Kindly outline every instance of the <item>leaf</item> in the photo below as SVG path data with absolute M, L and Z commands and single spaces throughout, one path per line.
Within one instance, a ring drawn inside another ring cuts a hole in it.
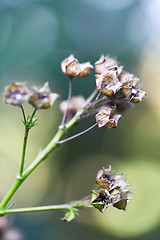
M 63 221 L 67 221 L 68 222 L 72 221 L 75 217 L 75 213 L 73 211 L 69 211 L 65 214 L 64 218 L 60 219 Z

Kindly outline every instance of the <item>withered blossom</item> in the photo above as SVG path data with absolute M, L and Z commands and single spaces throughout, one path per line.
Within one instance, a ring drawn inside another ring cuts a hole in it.
M 68 76 L 72 78 L 73 77 L 77 76 L 79 77 L 83 77 L 89 74 L 90 73 L 90 69 L 94 67 L 89 63 L 91 62 L 87 62 L 80 64 L 79 62 L 74 56 L 72 53 L 68 58 L 64 59 L 61 63 L 61 68 L 63 72 L 64 73 Z
M 127 186 L 126 181 L 126 180 L 123 175 L 119 174 L 113 174 L 111 170 L 111 169 L 110 165 L 108 169 L 102 168 L 104 169 L 99 170 L 96 180 L 97 184 L 101 187 L 101 189 L 97 191 L 92 191 L 92 204 L 102 212 L 109 206 L 113 206 L 119 209 L 124 210 L 126 209 L 127 204 L 130 199 L 128 196 L 129 193 L 131 193 Z
M 5 87 L 4 96 L 4 100 L 6 104 L 11 104 L 15 106 L 21 106 L 24 102 L 28 101 L 29 98 L 31 93 L 30 92 L 26 86 L 26 83 L 22 82 L 12 82 L 11 84 Z
M 67 110 L 65 109 L 69 110 L 67 111 L 69 115 L 73 116 L 77 111 L 81 109 L 86 105 L 86 101 L 84 97 L 80 95 L 79 96 L 75 96 L 71 97 L 70 102 L 69 100 L 69 105 L 68 102 L 66 100 L 61 102 L 60 105 L 60 109 L 63 113 Z
M 99 128 L 103 127 L 104 128 L 113 128 L 117 127 L 117 125 L 118 121 L 121 116 L 121 115 L 114 114 L 116 108 L 115 107 L 103 106 L 102 106 L 99 111 L 95 116 L 96 120 L 97 123 Z
M 95 72 L 99 74 L 106 72 L 109 68 L 113 67 L 118 66 L 118 61 L 114 58 L 112 58 L 107 55 L 106 57 L 103 55 L 102 54 L 99 60 L 95 62 L 94 66 L 95 68 Z
M 95 78 L 97 89 L 100 92 L 108 96 L 112 96 L 116 94 L 115 93 L 119 91 L 122 86 L 122 84 L 117 76 L 117 72 L 118 68 L 117 67 L 115 68 L 109 69 L 109 70 L 103 73 L 99 74 L 95 74 Z
M 45 82 L 47 83 L 43 83 L 45 84 L 39 87 L 34 86 L 33 89 L 34 90 L 29 99 L 29 103 L 34 107 L 37 109 L 46 109 L 50 108 L 58 97 L 59 95 L 55 93 L 51 93 L 48 82 Z
M 126 98 L 132 102 L 137 103 L 141 101 L 142 99 L 146 94 L 146 92 L 145 91 L 141 89 L 140 79 L 136 77 L 132 74 L 130 74 L 125 72 L 120 75 L 120 81 L 122 82 L 122 86 L 121 91 Z

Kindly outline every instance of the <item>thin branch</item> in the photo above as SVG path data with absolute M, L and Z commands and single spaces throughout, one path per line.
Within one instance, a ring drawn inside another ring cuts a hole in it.
M 57 142 L 57 144 L 61 144 L 71 140 L 75 138 L 80 136 L 89 131 L 97 125 L 97 123 L 95 123 L 95 124 L 83 131 L 77 134 L 63 140 Z
M 21 108 L 24 120 L 24 123 L 26 123 L 26 118 L 23 106 L 22 105 L 20 106 Z
M 69 104 L 71 98 L 72 92 L 72 77 L 70 77 L 69 80 L 69 89 L 68 93 L 67 106 L 64 112 L 62 120 L 61 126 L 65 126 L 64 125 L 66 118 L 68 110 Z

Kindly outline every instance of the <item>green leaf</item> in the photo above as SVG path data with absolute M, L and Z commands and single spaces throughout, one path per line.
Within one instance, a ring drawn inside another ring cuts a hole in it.
M 72 211 L 68 211 L 65 215 L 65 217 L 61 219 L 61 220 L 69 222 L 73 220 L 75 217 L 75 213 Z

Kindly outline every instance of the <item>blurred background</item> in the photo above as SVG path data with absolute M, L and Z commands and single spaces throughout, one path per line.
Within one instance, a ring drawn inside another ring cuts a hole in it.
M 123 118 L 119 122 L 118 129 L 105 130 L 96 128 L 84 135 L 58 148 L 30 177 L 17 192 L 12 201 L 16 207 L 57 204 L 79 199 L 89 194 L 91 189 L 96 188 L 95 181 L 97 171 L 102 167 L 107 167 L 110 163 L 114 170 L 125 174 L 131 187 L 133 200 L 129 203 L 125 212 L 109 208 L 103 214 L 94 209 L 90 209 L 86 211 L 80 211 L 80 215 L 71 223 L 60 222 L 60 218 L 64 216 L 65 211 L 50 212 L 30 214 L 15 214 L 8 217 L 15 227 L 20 229 L 26 240 L 58 239 L 73 240 L 87 239 L 116 240 L 120 239 L 147 240 L 158 240 L 160 233 L 160 147 L 160 96 L 159 92 L 160 86 L 160 76 L 159 72 L 160 60 L 160 0 L 67 0 L 0 0 L 0 78 L 1 84 L 0 93 L 3 100 L 3 88 L 12 81 L 25 81 L 30 88 L 34 85 L 39 85 L 48 81 L 53 92 L 59 93 L 61 97 L 51 109 L 37 112 L 38 124 L 30 133 L 27 151 L 27 165 L 34 159 L 40 148 L 43 148 L 56 132 L 62 116 L 59 107 L 60 101 L 66 99 L 68 90 L 68 79 L 61 71 L 60 65 L 61 61 L 72 53 L 81 62 L 89 61 L 93 64 L 99 59 L 101 54 L 108 54 L 115 57 L 125 66 L 125 70 L 140 77 L 148 96 L 143 101 L 132 109 L 123 114 Z M 2 198 L 14 180 L 19 167 L 23 137 L 22 115 L 19 109 L 13 106 L 5 105 L 1 99 L 0 107 L 1 114 L 0 119 L 0 198 Z M 94 70 L 87 78 L 75 78 L 73 84 L 73 95 L 82 95 L 86 97 L 95 89 Z M 71 134 L 77 133 L 91 125 L 95 120 L 89 119 L 71 130 Z M 33 109 L 25 104 L 25 110 L 29 115 Z

